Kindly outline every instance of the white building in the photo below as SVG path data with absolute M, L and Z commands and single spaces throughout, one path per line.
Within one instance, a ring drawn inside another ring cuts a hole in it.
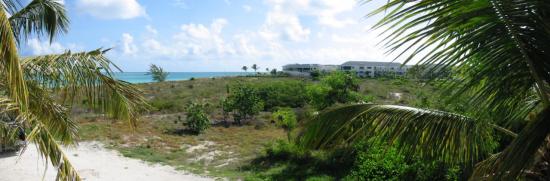
M 340 66 L 340 70 L 345 71 L 356 72 L 358 77 L 375 77 L 385 75 L 405 75 L 409 66 L 405 65 L 401 65 L 400 63 L 386 62 L 359 61 L 349 61 L 344 63 Z
M 361 61 L 349 61 L 339 65 L 332 65 L 310 64 L 290 64 L 283 66 L 283 71 L 291 75 L 296 76 L 309 76 L 310 72 L 317 70 L 323 72 L 329 72 L 339 70 L 352 72 L 356 72 L 357 76 L 362 77 L 374 77 L 384 75 L 404 75 L 410 66 L 404 65 L 399 64 L 401 63 L 383 62 Z
M 311 64 L 289 64 L 283 66 L 283 71 L 291 75 L 296 76 L 309 76 L 311 72 L 316 71 L 324 72 L 328 72 L 335 71 L 339 69 L 339 65 L 331 65 Z

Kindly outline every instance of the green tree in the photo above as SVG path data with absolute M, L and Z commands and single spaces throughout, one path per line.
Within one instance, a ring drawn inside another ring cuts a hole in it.
M 272 76 L 276 76 L 278 72 L 277 73 L 277 69 L 272 69 L 270 73 Z
M 152 75 L 153 80 L 159 82 L 164 82 L 166 79 L 169 73 L 168 72 L 164 72 L 163 68 L 154 64 L 151 64 L 150 67 L 148 75 Z
M 197 103 L 192 103 L 187 106 L 186 110 L 186 114 L 187 118 L 186 118 L 188 129 L 198 134 L 202 133 L 204 131 L 210 127 L 210 120 L 209 120 L 205 111 L 205 105 Z
M 276 121 L 277 125 L 283 128 L 287 134 L 288 141 L 291 142 L 291 134 L 294 129 L 297 125 L 297 121 L 295 112 L 290 108 L 279 108 L 277 111 L 272 114 L 272 118 Z
M 321 110 L 331 106 L 336 103 L 346 103 L 350 102 L 359 101 L 363 99 L 357 96 L 360 94 L 355 94 L 359 87 L 357 78 L 353 74 L 342 72 L 334 72 L 322 78 L 319 84 L 315 84 L 307 86 L 306 89 L 310 104 L 312 104 L 316 109 Z
M 255 72 L 260 68 L 255 64 L 254 63 L 251 67 Z
M 319 80 L 320 75 L 321 77 L 321 72 L 319 70 L 315 70 L 310 72 L 310 76 L 312 79 L 313 80 Z
M 462 163 L 474 170 L 471 176 L 472 180 L 514 180 L 535 161 L 540 148 L 547 143 L 546 139 L 550 131 L 550 64 L 546 63 L 550 58 L 550 34 L 547 23 L 550 18 L 550 1 L 521 0 L 517 1 L 487 0 L 472 1 L 468 0 L 412 1 L 391 0 L 370 15 L 386 12 L 385 17 L 376 24 L 374 28 L 386 28 L 384 42 L 392 50 L 406 50 L 398 55 L 406 55 L 405 59 L 420 58 L 420 64 L 430 64 L 439 68 L 452 67 L 463 74 L 447 82 L 447 91 L 450 98 L 466 97 L 471 109 L 466 115 L 435 110 L 389 105 L 363 104 L 346 106 L 325 112 L 315 120 L 305 133 L 304 144 L 313 147 L 327 147 L 366 139 L 375 135 L 379 138 L 397 144 L 401 152 L 416 152 L 426 158 L 436 158 L 447 163 Z M 497 153 L 490 156 L 493 131 L 509 135 L 514 139 Z M 509 123 L 526 121 L 524 126 L 517 134 L 503 127 Z M 487 113 L 493 116 L 484 117 Z
M 0 119 L 0 135 L 12 134 L 22 129 L 27 130 L 28 134 L 25 139 L 36 146 L 41 156 L 48 160 L 57 171 L 57 180 L 81 180 L 77 172 L 61 149 L 61 145 L 74 145 L 78 136 L 78 129 L 77 122 L 69 115 L 71 107 L 77 103 L 86 102 L 85 106 L 115 118 L 128 121 L 134 127 L 139 114 L 146 104 L 141 92 L 131 84 L 116 80 L 112 76 L 116 67 L 105 55 L 106 50 L 99 49 L 87 52 L 73 53 L 69 51 L 61 54 L 36 56 L 23 58 L 19 57 L 18 44 L 32 36 L 47 37 L 51 43 L 57 35 L 68 32 L 69 21 L 63 4 L 55 0 L 31 0 L 24 6 L 19 2 L 11 0 L 3 0 L 1 4 L 0 21 L 0 117 L 9 119 Z M 2 140 L 15 138 L 1 136 Z
M 248 69 L 248 67 L 247 66 L 243 66 L 241 69 L 245 71 L 246 73 Z
M 264 108 L 264 104 L 260 98 L 256 89 L 251 86 L 244 84 L 238 84 L 230 88 L 230 92 L 227 98 L 227 104 L 228 108 L 227 109 L 233 111 L 233 117 L 235 121 L 238 125 L 242 125 L 242 120 L 246 120 L 251 118 L 259 113 Z

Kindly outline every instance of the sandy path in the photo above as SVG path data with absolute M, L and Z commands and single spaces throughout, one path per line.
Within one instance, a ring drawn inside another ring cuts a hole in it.
M 115 181 L 119 180 L 146 181 L 152 180 L 159 181 L 186 180 L 213 180 L 211 179 L 186 173 L 182 171 L 176 171 L 173 167 L 149 164 L 139 160 L 124 157 L 115 151 L 105 149 L 99 142 L 82 142 L 77 148 L 65 149 L 65 152 L 69 157 L 72 163 L 78 171 L 83 179 L 89 181 Z M 44 173 L 44 160 L 39 158 L 35 145 L 29 145 L 27 149 L 21 158 L 16 155 L 0 155 L 0 181 L 37 181 L 41 180 Z M 56 173 L 51 165 L 49 164 L 44 180 L 49 181 L 55 179 Z

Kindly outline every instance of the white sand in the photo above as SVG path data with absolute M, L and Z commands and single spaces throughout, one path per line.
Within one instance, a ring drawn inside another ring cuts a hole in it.
M 124 157 L 115 151 L 105 149 L 99 142 L 83 142 L 76 148 L 69 148 L 64 150 L 73 165 L 78 171 L 83 180 L 92 181 L 121 181 L 125 180 L 140 181 L 162 181 L 185 180 L 195 181 L 206 180 L 212 180 L 212 179 L 191 174 L 176 170 L 172 167 L 168 166 L 156 165 L 149 164 L 139 160 Z M 34 145 L 29 145 L 20 159 L 18 155 L 0 155 L 0 181 L 41 181 L 44 174 L 44 160 L 40 158 Z M 48 165 L 47 171 L 44 178 L 47 181 L 54 180 L 56 173 L 52 166 Z

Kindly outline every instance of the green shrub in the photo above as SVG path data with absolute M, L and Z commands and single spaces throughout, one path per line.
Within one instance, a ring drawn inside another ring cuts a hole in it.
M 265 82 L 254 84 L 247 85 L 253 87 L 257 90 L 259 98 L 264 102 L 264 110 L 270 110 L 276 107 L 290 107 L 294 108 L 301 107 L 306 104 L 306 93 L 304 83 L 300 81 L 290 80 L 283 81 L 273 81 Z
M 279 126 L 286 130 L 288 141 L 291 142 L 291 133 L 293 129 L 297 126 L 297 121 L 295 112 L 290 108 L 280 108 L 275 112 L 274 112 L 272 116 L 273 118 L 276 122 L 278 126 Z
M 234 120 L 237 124 L 242 125 L 241 120 L 245 120 L 254 116 L 258 114 L 262 109 L 263 111 L 264 103 L 260 98 L 256 89 L 246 84 L 238 84 L 231 87 L 229 91 L 229 95 L 226 100 L 225 107 L 224 106 L 225 111 L 232 111 Z
M 396 147 L 387 146 L 376 144 L 358 144 L 354 147 L 357 151 L 354 165 L 348 176 L 346 176 L 344 180 L 371 180 L 375 181 L 396 180 L 458 180 L 459 168 L 450 166 L 438 162 L 423 160 L 419 159 L 413 155 L 405 155 L 398 152 Z
M 276 161 L 297 160 L 307 160 L 311 158 L 311 154 L 308 150 L 301 147 L 295 144 L 282 140 L 278 140 L 274 143 L 270 143 L 265 147 L 264 151 L 265 153 L 265 157 L 272 161 Z
M 210 121 L 207 116 L 205 112 L 205 106 L 201 104 L 195 103 L 190 103 L 186 109 L 186 114 L 187 118 L 186 119 L 188 129 L 193 132 L 199 134 L 208 129 L 210 125 Z
M 178 105 L 172 100 L 167 100 L 163 98 L 155 98 L 150 101 L 149 102 L 149 103 L 155 110 L 160 111 L 174 111 L 179 109 Z
M 312 79 L 313 80 L 319 80 L 320 75 L 321 77 L 321 72 L 319 70 L 315 70 L 311 72 L 310 71 L 310 76 Z
M 363 96 L 359 96 L 357 92 L 359 88 L 358 80 L 353 74 L 342 72 L 334 72 L 322 78 L 319 84 L 310 85 L 306 89 L 310 104 L 312 104 L 316 109 L 321 110 L 330 106 L 336 103 L 358 102 L 364 99 Z

